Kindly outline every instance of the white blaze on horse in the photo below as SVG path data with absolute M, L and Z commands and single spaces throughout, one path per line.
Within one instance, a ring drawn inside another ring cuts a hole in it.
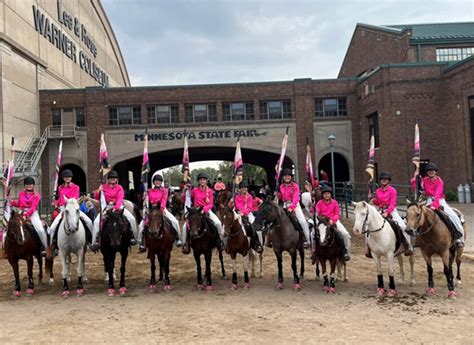
M 355 221 L 353 231 L 356 235 L 360 235 L 365 234 L 368 247 L 376 264 L 378 283 L 377 292 L 379 296 L 383 296 L 385 292 L 383 278 L 383 274 L 381 262 L 381 257 L 386 257 L 387 261 L 389 278 L 389 285 L 388 296 L 392 297 L 396 295 L 396 290 L 393 265 L 394 257 L 398 255 L 398 260 L 400 268 L 400 281 L 404 283 L 403 257 L 400 255 L 403 251 L 403 247 L 396 248 L 397 239 L 394 231 L 388 221 L 382 217 L 375 207 L 364 201 L 352 203 L 355 208 Z M 414 257 L 412 253 L 409 258 L 411 273 L 411 283 L 415 284 L 414 269 Z
M 63 291 L 63 297 L 69 297 L 69 287 L 68 280 L 70 276 L 71 253 L 77 255 L 77 268 L 78 282 L 76 291 L 79 296 L 84 294 L 83 283 L 85 279 L 84 267 L 86 247 L 87 243 L 86 236 L 86 231 L 84 226 L 80 219 L 80 209 L 78 201 L 72 198 L 68 200 L 66 197 L 67 202 L 65 206 L 65 210 L 63 218 L 58 228 L 58 240 L 57 242 L 62 265 Z

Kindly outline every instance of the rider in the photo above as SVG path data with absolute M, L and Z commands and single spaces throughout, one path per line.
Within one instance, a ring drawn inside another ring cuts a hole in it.
M 80 196 L 80 189 L 77 185 L 72 182 L 73 174 L 71 170 L 65 169 L 61 175 L 64 183 L 59 186 L 57 192 L 58 198 L 54 202 L 54 206 L 60 210 L 59 214 L 55 217 L 53 222 L 50 227 L 50 240 L 51 244 L 52 244 L 56 230 L 62 218 L 66 203 L 67 203 L 66 198 L 69 199 L 73 198 L 77 200 Z M 80 210 L 80 217 L 90 232 L 92 233 L 92 229 L 93 227 L 92 222 L 88 216 Z
M 248 193 L 248 189 L 249 185 L 247 181 L 241 181 L 239 185 L 240 194 L 235 195 L 235 208 L 236 212 L 242 215 L 242 220 L 244 224 L 248 221 L 250 225 L 254 223 L 255 217 L 253 213 L 252 214 L 253 208 L 253 200 L 252 195 Z M 261 252 L 262 248 L 261 246 L 263 243 L 263 237 L 261 231 L 256 231 L 258 238 L 258 242 L 256 246 L 256 250 Z M 253 237 L 253 234 L 247 234 L 247 235 Z
M 114 209 L 112 210 L 118 213 L 123 207 L 124 189 L 118 182 L 118 172 L 112 169 L 107 176 L 107 183 L 102 184 L 94 194 L 95 199 L 100 200 L 100 190 L 104 193 L 106 204 Z M 131 241 L 131 245 L 135 245 L 137 236 L 137 226 L 135 218 L 131 212 L 124 208 L 123 214 L 130 224 L 132 233 L 134 238 Z M 98 214 L 94 220 L 93 229 L 93 235 L 91 249 L 96 250 L 100 247 L 97 242 L 99 233 L 100 219 L 102 215 Z
M 178 239 L 176 243 L 179 246 L 183 245 L 180 239 L 179 226 L 178 220 L 167 210 L 166 206 L 168 198 L 168 189 L 162 186 L 163 181 L 163 177 L 157 172 L 155 172 L 152 177 L 153 188 L 144 193 L 143 197 L 145 198 L 148 194 L 150 208 L 155 207 L 159 207 L 162 211 L 165 218 L 169 220 L 172 226 L 176 233 Z M 139 251 L 144 253 L 145 249 L 143 238 L 143 231 L 146 225 L 143 219 L 139 226 L 139 233 L 138 237 L 139 241 Z
M 436 164 L 431 162 L 426 165 L 425 169 L 428 175 L 422 178 L 422 186 L 424 193 L 427 197 L 427 205 L 433 209 L 437 209 L 441 208 L 446 213 L 458 232 L 462 235 L 460 238 L 455 241 L 457 247 L 464 247 L 464 230 L 460 219 L 449 205 L 445 202 L 444 187 L 444 182 L 437 174 L 438 168 Z M 412 188 L 415 189 L 416 181 L 416 177 L 411 178 Z
M 253 191 L 249 193 L 251 194 L 253 200 L 252 207 L 252 212 L 256 212 L 258 211 L 260 206 L 263 202 L 263 200 L 261 198 L 257 197 L 255 192 Z
M 318 217 L 328 217 L 330 225 L 336 224 L 336 228 L 339 235 L 343 238 L 345 250 L 344 257 L 344 261 L 349 261 L 351 257 L 351 237 L 349 233 L 340 221 L 340 211 L 339 206 L 337 201 L 332 198 L 332 188 L 328 186 L 324 186 L 322 189 L 322 193 L 323 199 L 319 200 L 316 205 L 316 210 Z
M 398 212 L 396 207 L 397 201 L 397 190 L 393 187 L 389 185 L 391 180 L 391 174 L 388 172 L 381 172 L 379 176 L 379 180 L 381 185 L 376 191 L 373 200 L 373 204 L 377 206 L 382 213 L 383 218 L 391 217 L 397 224 L 400 228 L 406 241 L 405 255 L 411 255 L 413 252 L 413 248 L 411 244 L 411 240 L 409 234 L 405 232 L 406 225 L 400 216 Z
M 226 186 L 223 182 L 221 177 L 218 177 L 218 181 L 214 184 L 214 189 L 217 193 L 221 191 L 226 190 Z
M 213 190 L 208 187 L 208 176 L 204 173 L 199 173 L 197 177 L 198 182 L 198 186 L 192 189 L 191 194 L 191 198 L 193 199 L 194 203 L 193 203 L 196 208 L 202 207 L 202 213 L 207 214 L 209 218 L 216 228 L 219 234 L 219 236 L 224 246 L 226 245 L 226 240 L 223 228 L 221 223 L 218 217 L 211 210 L 214 204 L 213 199 Z M 189 247 L 187 241 L 187 233 L 186 222 L 182 228 L 182 241 L 184 244 L 182 249 L 183 253 L 188 254 L 189 252 Z
M 32 225 L 36 231 L 40 240 L 41 244 L 41 255 L 46 255 L 45 250 L 47 246 L 47 236 L 41 220 L 38 214 L 38 209 L 41 198 L 40 194 L 34 190 L 35 182 L 34 177 L 29 176 L 24 179 L 24 185 L 25 189 L 19 193 L 18 200 L 12 200 L 11 203 L 12 207 L 17 207 L 21 209 L 23 213 L 23 217 L 29 219 Z

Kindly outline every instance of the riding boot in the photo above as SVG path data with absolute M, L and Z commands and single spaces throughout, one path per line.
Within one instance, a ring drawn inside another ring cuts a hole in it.
M 366 251 L 365 256 L 368 258 L 373 258 L 371 252 L 370 248 L 366 245 Z
M 185 242 L 182 247 L 182 253 L 185 254 L 189 254 L 190 252 L 190 247 L 188 242 Z

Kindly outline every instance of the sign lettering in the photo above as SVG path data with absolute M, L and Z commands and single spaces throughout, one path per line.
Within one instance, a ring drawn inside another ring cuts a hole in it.
M 183 131 L 166 132 L 152 133 L 148 133 L 148 141 L 164 141 L 183 140 L 185 135 L 187 136 L 188 140 L 199 140 L 222 139 L 229 139 L 233 138 L 246 137 L 258 137 L 267 135 L 269 133 L 253 129 L 245 129 L 241 130 L 209 130 L 185 132 Z M 134 136 L 134 141 L 145 141 L 145 133 L 135 133 Z

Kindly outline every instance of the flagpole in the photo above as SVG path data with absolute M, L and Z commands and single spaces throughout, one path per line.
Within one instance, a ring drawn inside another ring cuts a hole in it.
M 374 133 L 372 132 L 370 140 L 369 156 L 368 161 L 367 167 L 365 171 L 368 173 L 368 194 L 367 198 L 369 202 L 372 198 L 373 188 L 374 177 L 375 165 L 375 140 Z
M 277 192 L 279 187 L 280 173 L 281 175 L 282 168 L 286 154 L 287 142 L 288 140 L 289 126 L 287 126 L 284 138 L 282 142 L 282 145 L 280 157 L 277 163 L 276 179 L 275 190 L 274 194 L 276 195 Z
M 412 161 L 415 166 L 415 201 L 418 201 L 421 191 L 421 182 L 419 170 L 420 166 L 421 149 L 420 145 L 419 128 L 418 123 L 416 120 L 415 127 L 414 149 L 414 152 L 412 160 Z
M 4 196 L 5 202 L 4 200 L 3 219 L 3 225 L 6 227 L 10 219 L 11 209 L 10 193 L 11 189 L 11 183 L 13 179 L 14 175 L 14 162 L 15 152 L 14 148 L 15 140 L 12 135 L 11 142 L 10 157 L 9 161 L 7 165 L 7 172 L 4 190 Z
M 141 180 L 143 184 L 144 192 L 146 195 L 143 199 L 143 218 L 146 225 L 148 218 L 149 205 L 148 192 L 147 194 L 148 188 L 148 174 L 150 170 L 149 158 L 148 151 L 148 130 L 149 129 L 145 128 L 145 139 L 143 155 L 142 167 L 141 176 Z
M 53 187 L 53 194 L 55 194 L 52 201 L 52 205 L 54 206 L 55 202 L 53 201 L 58 200 L 59 196 L 58 192 L 59 180 L 59 172 L 62 160 L 62 150 L 63 142 L 61 139 L 60 141 L 57 156 L 56 162 L 55 173 L 55 181 Z

